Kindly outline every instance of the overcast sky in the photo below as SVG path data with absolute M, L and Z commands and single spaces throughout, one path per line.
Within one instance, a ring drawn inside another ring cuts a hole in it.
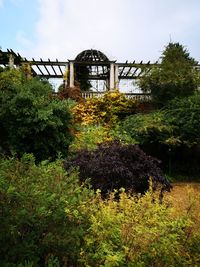
M 156 61 L 159 57 L 164 47 L 170 40 L 174 42 L 179 42 L 185 46 L 196 60 L 200 61 L 200 0 L 0 0 L 0 47 L 4 50 L 10 48 L 29 59 L 33 57 L 46 59 L 48 58 L 53 59 L 58 58 L 59 60 L 74 59 L 77 54 L 83 50 L 88 49 L 97 49 L 103 52 L 111 59 L 121 62 L 126 60 L 131 61 L 135 60 L 140 61 Z

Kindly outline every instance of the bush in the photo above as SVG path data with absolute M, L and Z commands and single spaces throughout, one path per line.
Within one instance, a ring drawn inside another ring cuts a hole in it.
M 21 157 L 24 153 L 33 153 L 38 161 L 50 158 L 55 159 L 59 153 L 66 156 L 67 154 L 68 147 L 72 140 L 72 136 L 70 132 L 70 125 L 71 117 L 68 106 L 68 102 L 52 98 L 52 91 L 51 86 L 47 83 L 32 79 L 18 85 L 10 80 L 8 84 L 3 76 L 0 85 L 0 125 L 1 129 L 0 140 L 0 153 L 10 154 L 15 153 Z
M 128 114 L 135 112 L 136 108 L 136 103 L 134 100 L 126 99 L 127 98 L 123 94 L 116 90 L 116 91 L 109 92 L 105 93 L 103 97 L 99 98 L 95 98 L 87 99 L 79 103 L 75 106 L 73 110 L 75 121 L 75 122 L 80 123 L 84 125 L 93 124 L 107 124 L 112 125 L 116 123 L 119 119 L 119 116 L 129 113 Z
M 165 167 L 174 171 L 182 173 L 185 175 L 194 175 L 199 176 L 199 168 L 198 162 L 200 157 L 199 148 L 198 148 L 200 141 L 200 95 L 199 93 L 187 98 L 175 99 L 169 102 L 165 109 L 159 111 L 155 111 L 149 114 L 138 114 L 127 117 L 119 126 L 117 126 L 114 132 L 114 137 L 119 140 L 130 143 L 135 143 L 140 144 L 145 151 L 149 154 L 159 158 L 164 162 Z
M 158 143 L 167 145 L 170 147 L 177 147 L 183 145 L 190 147 L 200 142 L 200 123 L 199 125 L 200 117 L 200 93 L 194 95 L 187 98 L 177 98 L 169 102 L 165 109 L 147 114 L 137 114 L 127 117 L 120 125 L 117 130 L 119 134 L 124 132 L 124 137 L 129 136 L 133 142 L 141 144 L 150 143 Z M 123 141 L 123 135 L 121 134 L 121 137 Z
M 86 216 L 82 217 L 78 211 L 81 206 L 92 198 L 92 192 L 79 184 L 78 176 L 76 172 L 69 174 L 64 171 L 61 160 L 53 163 L 43 162 L 38 166 L 35 165 L 34 158 L 30 155 L 24 155 L 20 161 L 13 158 L 0 161 L 0 262 L 0 266 L 18 266 L 17 264 L 28 262 L 33 262 L 33 265 L 26 266 L 46 266 L 48 260 L 57 258 L 62 266 L 70 265 L 76 266 L 77 259 L 79 256 L 81 243 L 83 238 L 84 231 L 88 226 Z M 59 266 L 57 265 L 48 265 L 51 266 Z
M 194 95 L 187 98 L 178 99 L 178 98 L 175 99 L 170 102 L 169 103 L 165 111 L 164 110 L 165 116 L 165 121 L 167 121 L 169 125 L 172 125 L 173 129 L 173 134 L 176 138 L 180 140 L 180 144 L 183 144 L 189 147 L 200 142 L 200 123 L 199 125 L 200 117 L 200 93 L 198 93 Z
M 19 267 L 70 266 L 74 267 L 89 266 L 93 267 L 100 266 L 139 266 L 178 266 L 199 266 L 200 262 L 199 253 L 200 253 L 199 244 L 200 240 L 199 229 L 200 224 L 199 211 L 200 195 L 197 190 L 186 193 L 182 192 L 184 197 L 176 192 L 170 196 L 165 196 L 162 205 L 152 187 L 143 196 L 126 194 L 123 190 L 111 194 L 104 200 L 98 192 L 95 196 L 93 191 L 84 186 L 80 185 L 77 172 L 66 173 L 63 168 L 63 163 L 59 160 L 53 163 L 43 162 L 39 165 L 35 165 L 33 155 L 24 155 L 21 160 L 11 159 L 0 159 L 0 267 Z M 117 193 L 118 201 L 114 200 Z
M 90 219 L 91 225 L 84 239 L 85 241 L 82 249 L 80 262 L 85 266 L 95 267 L 102 266 L 108 266 L 112 267 L 119 266 L 124 267 L 141 266 L 145 267 L 154 266 L 160 266 L 164 267 L 173 266 L 199 266 L 200 261 L 199 254 L 199 248 L 200 236 L 195 229 L 195 222 L 191 218 L 191 209 L 185 214 L 179 210 L 179 214 L 170 206 L 168 202 L 161 204 L 156 200 L 152 202 L 153 195 L 151 190 L 140 198 L 128 195 L 123 192 L 120 194 L 118 202 L 114 201 L 114 195 L 112 194 L 109 199 L 103 201 L 101 198 L 96 199 L 95 202 L 91 202 L 90 206 L 85 208 L 85 212 L 91 213 Z
M 123 145 L 118 142 L 102 143 L 94 151 L 83 150 L 78 152 L 74 158 L 65 161 L 65 168 L 68 169 L 73 166 L 75 167 L 79 167 L 81 181 L 85 181 L 87 178 L 91 178 L 90 182 L 94 189 L 101 189 L 102 195 L 106 196 L 111 191 L 115 189 L 125 188 L 128 192 L 129 190 L 133 191 L 143 193 L 149 188 L 149 178 L 152 177 L 154 187 L 161 185 L 162 190 L 170 190 L 170 184 L 163 176 L 161 169 L 158 167 L 159 161 L 145 154 L 138 146 L 132 145 Z
M 121 140 L 124 141 L 128 140 L 130 144 L 131 143 L 134 143 L 142 145 L 142 144 L 153 143 L 165 143 L 169 137 L 170 137 L 173 130 L 173 127 L 167 121 L 165 117 L 165 113 L 162 111 L 155 111 L 148 114 L 141 114 L 141 113 L 130 116 L 129 116 L 123 121 L 121 123 L 116 129 L 114 134 L 116 138 Z
M 111 141 L 112 139 L 110 132 L 110 129 L 101 125 L 96 126 L 92 125 L 82 125 L 84 126 L 79 126 L 79 128 L 77 132 L 75 133 L 75 137 L 72 143 L 69 148 L 70 153 L 71 152 L 75 152 L 82 149 L 86 149 L 90 150 L 95 149 L 98 145 L 99 144 L 107 141 Z

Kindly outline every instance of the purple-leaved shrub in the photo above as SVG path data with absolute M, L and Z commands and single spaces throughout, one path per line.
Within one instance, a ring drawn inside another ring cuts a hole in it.
M 89 178 L 91 184 L 94 189 L 100 189 L 103 196 L 106 196 L 109 192 L 123 188 L 128 191 L 145 194 L 149 187 L 149 180 L 152 180 L 153 189 L 157 189 L 160 185 L 161 192 L 170 190 L 171 186 L 167 179 L 163 175 L 162 171 L 159 167 L 159 160 L 147 155 L 136 145 L 125 145 L 116 141 L 103 143 L 94 150 L 90 151 L 86 150 L 82 150 L 76 153 L 75 157 L 66 160 L 64 164 L 67 170 L 72 167 L 79 168 L 81 182 Z

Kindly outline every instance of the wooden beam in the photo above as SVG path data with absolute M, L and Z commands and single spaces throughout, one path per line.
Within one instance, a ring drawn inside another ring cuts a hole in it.
M 125 64 L 123 67 L 123 68 L 119 74 L 119 76 L 121 76 L 126 66 Z M 124 63 L 127 64 L 129 62 L 127 61 Z M 118 64 L 118 66 L 119 66 L 119 65 Z
M 50 74 L 49 70 L 48 70 L 46 65 L 44 65 L 45 70 L 47 71 L 48 75 L 50 75 Z
M 53 65 L 51 65 L 52 68 L 55 75 L 56 77 L 57 75 L 57 74 L 55 70 Z
M 58 66 L 61 74 L 64 75 L 62 70 L 59 64 Z M 56 62 L 58 62 L 58 59 L 56 59 Z
M 38 69 L 43 76 L 44 74 L 40 68 L 37 63 L 32 64 L 35 65 Z M 35 62 L 34 58 L 32 58 L 33 62 Z
M 128 71 L 127 72 L 127 76 L 128 76 L 132 68 L 133 67 L 129 67 Z M 135 62 L 136 61 L 133 61 L 133 65 Z
M 56 75 L 56 77 L 55 76 L 54 74 L 50 74 L 50 75 L 45 74 L 41 75 L 42 74 L 37 74 L 38 77 L 49 79 L 49 78 L 61 78 L 62 80 L 63 76 L 63 75 L 58 74 L 60 75 Z
M 134 76 L 137 71 L 139 68 L 136 68 L 131 77 L 136 77 Z

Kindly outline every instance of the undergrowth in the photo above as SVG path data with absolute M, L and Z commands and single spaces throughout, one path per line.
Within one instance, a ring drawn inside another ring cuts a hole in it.
M 200 201 L 200 193 L 189 188 L 184 194 L 185 198 L 183 204 L 175 193 L 172 198 L 166 195 L 161 205 L 157 193 L 151 187 L 144 195 L 126 193 L 124 189 L 112 193 L 106 198 L 102 198 L 99 190 L 95 193 L 87 186 L 80 184 L 77 171 L 74 171 L 70 174 L 65 171 L 60 160 L 51 163 L 43 162 L 39 165 L 34 164 L 34 158 L 30 155 L 26 155 L 20 160 L 13 158 L 0 160 L 0 266 L 5 267 L 69 267 L 97 267 L 101 266 L 110 267 L 158 266 L 163 267 L 200 266 L 200 235 L 199 231 L 200 221 L 199 211 Z

